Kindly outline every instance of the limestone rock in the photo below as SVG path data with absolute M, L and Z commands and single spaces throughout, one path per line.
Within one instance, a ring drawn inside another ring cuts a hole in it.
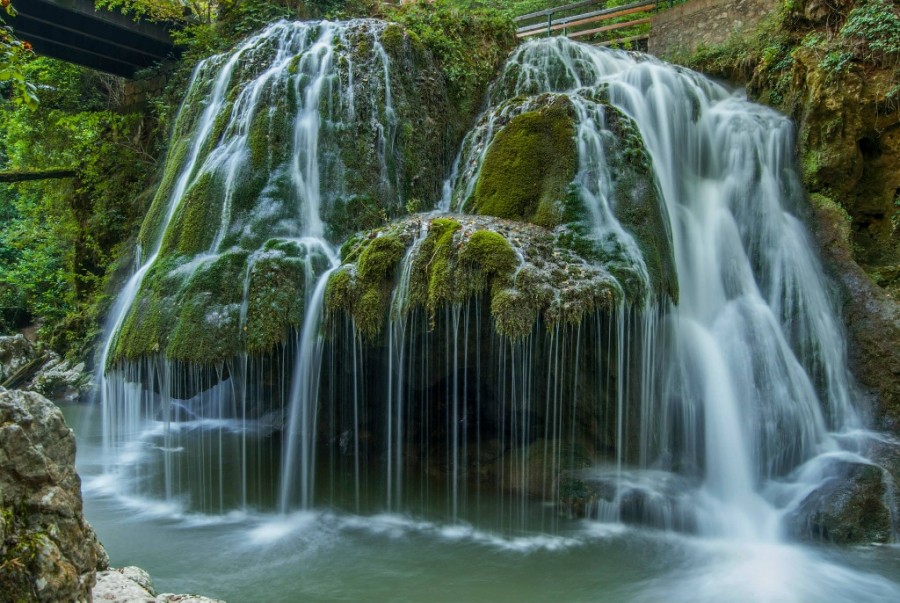
M 158 595 L 155 600 L 158 603 L 225 603 L 221 600 L 208 598 L 203 596 L 178 594 L 164 593 L 165 594 Z
M 93 589 L 93 602 L 138 603 L 155 603 L 156 599 L 152 592 L 130 577 L 125 575 L 123 569 L 132 569 L 132 568 L 104 571 L 97 574 L 97 582 Z
M 86 373 L 84 363 L 72 364 L 54 352 L 48 352 L 48 359 L 24 388 L 51 397 L 63 396 L 70 400 L 77 400 L 91 388 L 90 374 Z
M 164 593 L 157 595 L 149 575 L 144 569 L 134 566 L 129 566 L 97 573 L 97 582 L 93 589 L 93 602 L 122 603 L 225 603 L 220 600 L 197 595 Z
M 0 383 L 2 383 L 36 358 L 37 353 L 32 343 L 21 334 L 13 336 L 4 336 L 0 337 Z
M 900 305 L 881 288 L 873 284 L 853 258 L 850 236 L 851 219 L 837 203 L 822 195 L 815 194 L 810 197 L 813 213 L 813 225 L 815 234 L 821 245 L 826 266 L 841 287 L 843 295 L 843 312 L 849 331 L 849 358 L 856 378 L 876 399 L 875 416 L 884 428 L 895 431 L 900 425 Z
M 0 394 L 0 590 L 15 601 L 89 601 L 96 571 L 106 565 L 107 557 L 90 526 L 83 517 L 79 477 L 75 470 L 75 438 L 57 407 L 37 393 L 2 390 Z

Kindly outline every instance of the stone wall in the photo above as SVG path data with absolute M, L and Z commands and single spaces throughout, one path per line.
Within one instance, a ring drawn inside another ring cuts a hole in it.
M 124 81 L 124 97 L 121 104 L 122 110 L 135 111 L 145 108 L 148 99 L 160 95 L 164 90 L 175 68 L 174 63 L 166 63 L 154 70 L 147 76 Z
M 690 0 L 686 3 L 662 11 L 652 18 L 648 52 L 659 57 L 667 57 L 679 52 L 691 52 L 702 44 L 708 46 L 723 43 L 732 33 L 754 27 L 766 17 L 774 12 L 780 5 L 780 0 Z

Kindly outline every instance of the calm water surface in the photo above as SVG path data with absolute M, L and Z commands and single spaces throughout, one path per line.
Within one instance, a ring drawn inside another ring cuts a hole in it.
M 534 517 L 554 516 L 553 526 L 543 531 L 510 528 L 500 514 L 483 513 L 476 525 L 446 522 L 441 508 L 426 518 L 394 514 L 360 516 L 330 509 L 282 516 L 249 511 L 222 516 L 183 515 L 164 504 L 116 497 L 102 473 L 100 414 L 94 405 L 60 403 L 78 439 L 78 468 L 82 476 L 86 514 L 108 551 L 113 566 L 138 565 L 149 571 L 159 592 L 189 592 L 222 598 L 232 603 L 245 601 L 368 602 L 569 602 L 744 601 L 749 602 L 900 601 L 900 546 L 838 548 L 763 544 L 699 538 L 586 521 L 557 520 L 551 509 L 534 504 Z

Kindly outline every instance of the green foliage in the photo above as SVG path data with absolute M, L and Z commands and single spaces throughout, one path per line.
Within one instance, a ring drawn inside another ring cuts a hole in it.
M 76 170 L 76 177 L 0 186 L 0 214 L 4 219 L 0 236 L 0 330 L 10 330 L 20 326 L 26 321 L 39 319 L 45 324 L 44 333 L 60 351 L 79 346 L 98 328 L 96 315 L 103 299 L 101 292 L 105 275 L 135 226 L 142 207 L 135 201 L 147 183 L 156 159 L 148 151 L 141 116 L 108 111 L 109 97 L 100 91 L 115 84 L 111 79 L 74 66 L 40 57 L 26 65 L 26 76 L 35 83 L 42 105 L 41 111 L 33 112 L 7 104 L 1 107 L 6 117 L 0 124 L 0 169 L 30 169 L 67 168 Z
M 95 0 L 94 4 L 97 9 L 104 9 L 112 11 L 118 11 L 126 15 L 131 16 L 136 20 L 145 19 L 152 21 L 171 21 L 176 22 L 191 19 L 196 19 L 206 22 L 211 22 L 216 15 L 220 2 L 216 0 Z
M 436 56 L 443 69 L 452 103 L 460 115 L 472 116 L 479 107 L 484 91 L 515 42 L 513 25 L 509 17 L 494 9 L 478 7 L 460 9 L 460 3 L 449 0 L 438 0 L 433 3 L 420 2 L 408 4 L 386 12 L 386 17 L 403 25 Z
M 851 43 L 855 55 L 863 59 L 886 64 L 900 61 L 900 9 L 895 5 L 885 0 L 868 0 L 852 10 L 840 31 L 840 37 Z
M 0 0 L 0 95 L 8 95 L 16 105 L 21 105 L 33 110 L 37 108 L 38 102 L 35 85 L 27 79 L 25 67 L 28 61 L 33 55 L 30 44 L 21 41 L 16 38 L 11 27 L 6 24 L 3 15 L 15 16 L 16 12 L 9 0 Z

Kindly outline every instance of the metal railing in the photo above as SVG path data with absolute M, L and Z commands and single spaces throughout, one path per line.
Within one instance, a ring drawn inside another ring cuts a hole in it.
M 577 2 L 522 15 L 513 20 L 518 24 L 523 24 L 516 29 L 516 37 L 523 38 L 539 35 L 563 35 L 573 38 L 590 36 L 650 23 L 651 17 L 645 16 L 595 27 L 587 27 L 604 21 L 608 21 L 626 16 L 652 12 L 658 9 L 661 4 L 668 6 L 669 3 L 658 0 L 642 0 L 615 7 L 597 8 L 583 12 L 575 12 L 581 9 L 605 6 L 607 0 L 584 0 Z M 645 40 L 650 36 L 646 32 L 621 38 L 598 41 L 599 45 L 608 45 Z

